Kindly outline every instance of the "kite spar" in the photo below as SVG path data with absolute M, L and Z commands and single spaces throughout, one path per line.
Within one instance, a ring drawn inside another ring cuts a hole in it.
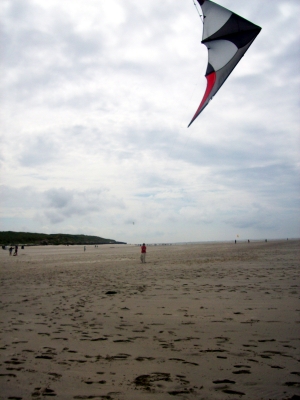
M 208 64 L 206 72 L 207 85 L 205 93 L 201 102 L 196 112 L 188 126 L 190 126 L 208 104 L 209 102 L 218 91 L 256 38 L 262 28 L 245 19 L 225 8 L 209 0 L 197 0 L 202 9 L 203 17 L 203 30 L 202 43 L 208 48 Z

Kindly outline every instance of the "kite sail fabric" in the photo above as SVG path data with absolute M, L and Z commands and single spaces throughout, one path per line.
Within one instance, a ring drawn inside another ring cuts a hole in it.
M 208 64 L 206 72 L 207 86 L 204 96 L 196 112 L 188 126 L 190 126 L 208 104 L 211 99 L 218 91 L 255 39 L 262 28 L 245 19 L 225 8 L 209 0 L 197 0 L 202 9 L 203 17 L 203 32 L 202 43 L 208 48 Z

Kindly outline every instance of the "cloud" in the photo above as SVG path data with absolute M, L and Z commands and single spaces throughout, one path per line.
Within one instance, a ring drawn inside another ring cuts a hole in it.
M 53 223 L 60 222 L 66 219 L 68 219 L 74 216 L 78 216 L 82 217 L 98 213 L 104 213 L 108 206 L 112 209 L 123 209 L 124 207 L 122 201 L 115 199 L 107 193 L 98 189 L 85 191 L 66 190 L 62 188 L 57 189 L 52 189 L 44 192 L 44 196 L 47 207 L 45 214 Z
M 33 210 L 40 205 L 41 197 L 38 192 L 29 187 L 15 188 L 5 185 L 1 185 L 1 194 L 0 198 L 1 202 L 1 208 L 0 208 L 2 216 L 11 216 L 21 211 L 23 215 L 24 214 L 29 212 L 27 211 Z
M 278 237 L 299 236 L 299 140 L 297 135 L 299 124 L 299 36 L 297 15 L 300 8 L 298 0 L 275 2 L 223 0 L 219 3 L 262 26 L 261 33 L 218 94 L 190 128 L 186 127 L 197 107 L 205 90 L 206 48 L 200 44 L 202 24 L 192 2 L 116 0 L 108 2 L 59 0 L 4 0 L 1 5 L 2 21 L 1 128 L 2 132 L 1 165 L 3 170 L 2 219 L 5 227 L 50 232 L 91 233 L 127 241 L 175 241 L 216 240 L 232 238 L 238 229 L 247 237 Z
M 29 167 L 37 167 L 51 162 L 55 162 L 59 156 L 60 149 L 58 145 L 49 137 L 44 137 L 38 136 L 33 139 L 25 140 L 20 147 L 22 147 L 21 152 L 20 150 L 19 160 L 22 166 Z

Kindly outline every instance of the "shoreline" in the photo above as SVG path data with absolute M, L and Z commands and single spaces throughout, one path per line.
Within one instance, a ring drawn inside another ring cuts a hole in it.
M 290 238 L 282 239 L 284 238 L 267 239 L 269 238 L 263 239 L 260 238 L 256 239 L 245 239 L 237 238 L 239 239 L 223 240 L 216 240 L 198 241 L 176 242 L 153 242 L 145 243 L 149 246 L 159 246 L 182 245 L 190 245 L 213 244 L 228 244 L 232 243 L 236 244 L 241 243 L 248 243 L 275 242 L 296 241 L 300 241 L 300 238 Z M 34 247 L 44 247 L 46 248 L 50 246 L 58 247 L 61 246 L 65 247 L 86 246 L 113 246 L 117 245 L 126 246 L 140 246 L 140 243 L 136 243 L 122 242 L 119 241 L 114 243 L 73 243 L 75 244 L 67 243 L 51 244 L 47 244 L 15 243 L 19 246 Z M 8 244 L 0 244 L 1 247 L 7 247 L 16 245 Z

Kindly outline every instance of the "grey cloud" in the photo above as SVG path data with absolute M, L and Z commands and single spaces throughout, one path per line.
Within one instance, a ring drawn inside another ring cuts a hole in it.
M 105 132 L 93 127 L 81 125 L 77 125 L 66 128 L 48 131 L 48 129 L 30 138 L 26 138 L 21 137 L 15 147 L 10 150 L 18 153 L 17 159 L 22 166 L 32 168 L 50 164 L 51 162 L 55 162 L 54 167 L 67 163 L 69 158 L 76 157 L 76 154 L 87 155 L 100 155 L 103 157 L 108 157 L 116 151 L 112 145 L 111 139 Z
M 217 186 L 222 185 L 229 194 L 232 190 L 236 195 L 239 203 L 239 196 L 255 197 L 257 202 L 261 203 L 260 207 L 267 206 L 275 212 L 273 213 L 286 211 L 290 209 L 296 211 L 299 204 L 299 173 L 292 165 L 284 164 L 277 164 L 257 167 L 227 169 L 219 168 L 214 168 L 211 174 L 210 184 Z M 266 214 L 268 217 L 264 217 L 266 220 L 270 215 Z
M 60 153 L 60 148 L 56 142 L 51 139 L 51 135 L 45 137 L 41 136 L 31 139 L 21 140 L 20 148 L 22 149 L 18 158 L 22 166 L 31 167 L 40 166 L 51 162 L 58 158 Z
M 53 224 L 58 224 L 64 222 L 66 218 L 66 216 L 62 214 L 58 213 L 54 211 L 45 211 L 44 215 L 45 215 L 48 220 Z
M 10 74 L 9 79 L 2 79 L 7 99 L 14 95 L 21 99 L 33 98 L 36 93 L 52 90 L 51 98 L 53 94 L 53 89 L 57 90 L 65 82 L 80 78 L 85 75 L 88 80 L 88 72 L 95 64 L 96 54 L 101 54 L 101 35 L 78 33 L 74 24 L 64 15 L 59 18 L 57 14 L 46 13 L 46 10 L 42 10 L 41 20 L 45 20 L 44 26 L 37 27 L 31 27 L 29 23 L 25 25 L 16 23 L 15 29 L 11 33 L 11 26 L 7 21 L 3 28 L 3 35 L 2 40 L 3 52 L 2 63 L 3 67 L 8 67 L 15 72 L 11 80 L 12 74 Z M 41 12 L 41 8 L 31 6 L 29 22 L 37 13 Z M 28 7 L 20 7 L 19 14 L 26 13 Z M 55 96 L 61 96 L 58 91 Z M 16 14 L 12 11 L 12 15 Z
M 299 177 L 297 169 L 294 166 L 286 164 L 277 164 L 271 165 L 257 167 L 236 169 L 231 171 L 226 169 L 221 179 L 230 185 L 230 181 L 237 182 L 240 188 L 248 186 L 252 187 L 254 186 L 258 189 L 262 190 L 266 193 L 272 194 L 276 191 L 280 197 L 287 191 L 291 195 L 295 189 L 294 196 L 297 192 L 297 181 L 299 181 Z
M 73 197 L 73 193 L 64 189 L 53 189 L 46 192 L 45 195 L 47 198 L 49 206 L 55 208 L 60 209 L 65 207 L 72 201 Z
M 76 24 L 69 19 L 67 15 L 56 13 L 47 13 L 39 7 L 30 7 L 31 14 L 41 13 L 46 22 L 43 29 L 37 27 L 33 28 L 29 24 L 17 27 L 12 38 L 8 23 L 6 29 L 7 53 L 5 59 L 9 66 L 15 70 L 14 80 L 5 79 L 4 89 L 7 99 L 14 97 L 20 101 L 30 100 L 35 103 L 43 96 L 43 101 L 51 107 L 67 106 L 71 108 L 87 108 L 92 104 L 98 103 L 98 109 L 107 112 L 111 103 L 115 103 L 115 109 L 119 108 L 117 102 L 121 95 L 109 94 L 107 88 L 110 81 L 114 86 L 119 80 L 126 96 L 134 91 L 134 86 L 139 87 L 139 92 L 143 91 L 143 84 L 140 79 L 156 81 L 167 78 L 165 59 L 177 53 L 172 49 L 168 53 L 166 45 L 161 47 L 167 32 L 171 29 L 167 23 L 178 17 L 172 4 L 150 6 L 151 15 L 144 16 L 145 20 L 142 24 L 143 17 L 143 7 L 129 2 L 126 6 L 127 14 L 127 19 L 117 32 L 112 32 L 113 37 L 117 39 L 115 45 L 107 44 L 102 35 L 101 24 L 99 20 L 99 30 L 82 33 L 77 31 Z M 158 59 L 144 61 L 141 57 L 134 61 L 130 60 L 127 55 L 126 48 L 131 49 L 135 45 L 135 37 L 142 41 L 138 45 L 145 49 L 157 51 Z M 84 87 L 80 92 L 74 90 L 85 82 L 97 81 L 95 90 Z M 66 91 L 62 93 L 60 89 L 68 82 L 76 93 Z M 145 102 L 146 94 L 140 107 L 149 110 L 153 104 Z M 22 64 L 22 71 L 16 69 L 17 64 Z M 136 98 L 136 105 L 142 99 Z M 174 68 L 167 72 L 169 76 Z M 106 94 L 100 95 L 104 89 Z
M 281 232 L 282 226 L 287 232 L 295 230 L 295 222 L 292 217 L 292 213 L 281 213 L 274 202 L 270 202 L 270 204 L 263 204 L 253 203 L 245 207 L 241 207 L 237 198 L 237 201 L 233 208 L 227 211 L 227 215 L 223 214 L 222 220 L 227 224 L 237 229 L 246 230 L 252 228 L 258 232 L 269 232 L 274 235 L 277 232 Z M 280 237 L 279 233 L 278 237 Z
M 0 197 L 3 209 L 11 208 L 21 210 L 26 210 L 38 208 L 40 205 L 41 197 L 39 193 L 31 187 L 27 186 L 19 188 L 15 188 L 7 185 L 0 185 L 0 191 L 1 195 Z
M 151 2 L 146 5 L 147 11 L 144 10 L 145 6 L 143 3 L 137 3 L 132 1 L 127 3 L 125 8 L 126 14 L 126 22 L 121 27 L 120 37 L 120 43 L 125 44 L 129 42 L 129 39 L 133 40 L 137 39 L 137 33 L 140 32 L 139 39 L 142 38 L 144 46 L 154 46 L 157 40 L 165 40 L 165 36 L 166 32 L 171 31 L 171 24 L 178 16 L 179 5 L 170 1 L 160 2 Z M 142 32 L 147 32 L 147 35 L 141 35 Z
M 51 189 L 45 192 L 44 191 L 45 211 L 45 215 L 50 219 L 51 223 L 57 223 L 72 217 L 77 216 L 82 217 L 90 215 L 94 213 L 100 213 L 105 214 L 108 206 L 113 209 L 123 209 L 124 207 L 123 202 L 108 194 L 106 191 L 97 189 L 98 190 L 77 191 L 79 190 L 67 190 L 63 188 Z
M 62 142 L 66 152 L 71 151 L 71 150 L 82 154 L 93 155 L 107 159 L 111 157 L 117 157 L 118 151 L 118 147 L 126 148 L 123 144 L 122 138 L 118 139 L 113 139 L 112 135 L 108 134 L 106 130 L 91 126 L 85 125 L 76 125 L 67 128 L 60 132 Z
M 274 72 L 276 75 L 273 77 L 277 80 L 281 78 L 285 86 L 289 86 L 293 87 L 293 85 L 299 85 L 299 82 L 295 78 L 295 69 L 299 66 L 300 62 L 300 56 L 299 41 L 296 33 L 293 38 L 289 38 L 282 49 L 282 53 L 281 51 L 280 54 L 276 54 L 273 58 L 273 65 L 275 65 Z
M 174 160 L 180 159 L 188 163 L 200 166 L 215 166 L 222 165 L 227 167 L 235 165 L 237 162 L 240 166 L 244 165 L 253 160 L 253 153 L 251 153 L 251 149 L 230 143 L 223 143 L 218 146 L 205 144 L 191 139 L 187 148 L 182 149 L 181 145 L 178 145 L 172 149 L 172 153 L 171 155 Z M 266 161 L 265 153 L 261 154 L 258 148 L 258 154 L 254 155 L 256 160 L 261 159 L 262 161 Z
M 53 189 L 49 190 L 44 193 L 46 203 L 51 210 L 47 212 L 48 216 L 54 215 L 54 209 L 59 218 L 65 219 L 74 215 L 85 215 L 96 211 L 100 211 L 103 207 L 103 200 L 100 191 L 93 193 L 89 191 L 88 193 L 75 191 L 76 190 L 66 190 L 61 188 L 59 189 Z M 52 218 L 52 222 L 56 222 L 54 218 Z
M 235 228 L 240 229 L 245 229 L 254 228 L 258 230 L 267 230 L 271 231 L 276 229 L 277 225 L 272 217 L 270 220 L 270 214 L 259 214 L 255 211 L 251 212 L 244 210 L 242 215 L 239 216 L 237 215 L 231 218 L 225 219 L 224 220 L 225 223 Z
M 97 65 L 96 61 L 98 57 L 103 56 L 104 46 L 101 32 L 79 32 L 75 24 L 69 20 L 67 14 L 58 19 L 56 14 L 56 20 L 52 22 L 51 34 L 55 39 L 55 50 L 57 54 L 62 61 L 61 66 L 65 71 L 67 73 L 72 73 L 73 78 L 82 73 L 87 74 L 91 67 L 95 67 Z
M 15 20 L 19 20 L 28 13 L 25 12 L 28 10 L 28 3 L 25 2 L 21 0 L 17 0 L 13 2 L 5 1 L 5 0 L 2 2 L 2 6 L 6 8 L 8 10 L 7 13 L 7 17 L 8 17 Z
M 123 201 L 110 194 L 105 190 L 96 189 L 83 191 L 77 190 L 69 190 L 62 188 L 53 188 L 45 191 L 41 191 L 29 186 L 27 187 L 15 188 L 5 185 L 1 185 L 1 201 L 3 208 L 11 210 L 14 214 L 16 210 L 38 210 L 39 218 L 45 217 L 55 224 L 69 219 L 74 216 L 79 217 L 85 217 L 93 215 L 107 215 L 113 210 L 124 210 L 124 205 Z M 9 210 L 7 217 L 11 216 Z

